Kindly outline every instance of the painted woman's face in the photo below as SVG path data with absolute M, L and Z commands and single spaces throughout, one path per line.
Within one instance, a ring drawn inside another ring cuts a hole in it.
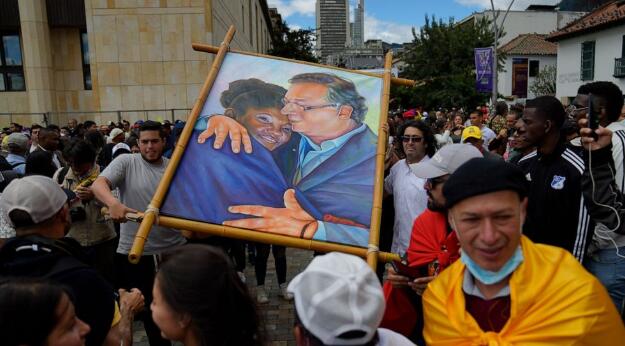
M 247 111 L 239 120 L 254 138 L 266 148 L 271 151 L 287 142 L 290 139 L 292 130 L 289 122 L 287 116 L 283 115 L 278 108 L 249 108 Z

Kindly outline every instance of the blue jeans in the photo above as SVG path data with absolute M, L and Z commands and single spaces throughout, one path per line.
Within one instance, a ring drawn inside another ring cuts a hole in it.
M 598 278 L 601 283 L 605 286 L 619 313 L 623 318 L 625 309 L 625 259 L 617 256 L 617 250 L 613 248 L 611 249 L 605 249 L 597 251 L 587 258 L 584 262 L 586 269 Z M 621 256 L 625 256 L 625 247 L 619 247 L 618 252 Z

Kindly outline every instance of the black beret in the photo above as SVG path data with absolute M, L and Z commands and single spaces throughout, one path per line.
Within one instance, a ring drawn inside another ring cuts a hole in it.
M 508 190 L 517 192 L 521 198 L 527 197 L 528 189 L 528 182 L 523 173 L 517 166 L 498 159 L 477 158 L 473 158 L 462 165 L 452 174 L 443 187 L 443 193 L 446 199 L 446 207 L 450 208 L 459 202 L 470 197 L 499 191 Z

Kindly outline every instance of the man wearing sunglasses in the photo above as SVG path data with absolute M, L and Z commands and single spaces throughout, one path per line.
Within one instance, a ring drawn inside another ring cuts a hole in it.
M 404 273 L 398 273 L 390 266 L 387 271 L 387 279 L 392 285 L 391 289 L 385 284 L 385 290 L 387 294 L 387 309 L 382 326 L 401 332 L 411 337 L 414 342 L 420 341 L 421 330 L 423 326 L 418 323 L 423 321 L 421 315 L 421 302 L 420 298 L 429 283 L 441 271 L 459 258 L 459 246 L 458 241 L 447 218 L 446 200 L 443 194 L 443 188 L 448 178 L 463 164 L 473 158 L 483 157 L 479 150 L 472 146 L 464 144 L 450 144 L 443 147 L 428 161 L 411 165 L 410 169 L 419 178 L 426 179 L 425 188 L 428 196 L 427 209 L 414 220 L 411 236 L 410 246 L 407 251 L 407 264 L 411 267 L 419 267 L 423 269 L 421 277 L 415 278 L 409 277 Z
M 435 154 L 436 144 L 431 130 L 428 125 L 420 121 L 409 121 L 402 126 L 399 132 L 399 138 L 402 143 L 402 149 L 406 158 L 397 162 L 391 167 L 389 175 L 384 179 L 384 188 L 385 194 L 392 194 L 395 212 L 394 219 L 391 252 L 401 254 L 405 253 L 410 241 L 413 220 L 427 208 L 427 196 L 424 186 L 425 180 L 415 176 L 410 169 L 410 165 L 427 161 Z

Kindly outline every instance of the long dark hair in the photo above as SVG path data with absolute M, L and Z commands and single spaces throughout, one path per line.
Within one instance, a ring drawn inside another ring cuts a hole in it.
M 233 346 L 264 345 L 264 332 L 255 304 L 248 291 L 237 275 L 230 261 L 221 250 L 211 246 L 195 244 L 177 248 L 165 254 L 163 263 L 157 275 L 159 287 L 166 302 L 174 311 L 180 314 L 186 314 L 190 316 L 192 330 L 197 336 L 201 345 Z
M 46 282 L 39 279 L 25 278 L 12 278 L 0 280 L 0 333 L 3 345 L 44 345 L 48 336 L 52 331 L 57 323 L 56 309 L 64 294 L 70 297 L 66 290 L 61 286 Z
M 400 141 L 403 136 L 407 128 L 412 127 L 419 129 L 423 134 L 424 139 L 426 147 L 425 150 L 427 156 L 431 158 L 436 152 L 436 141 L 433 133 L 430 127 L 423 121 L 412 120 L 403 124 L 400 129 L 398 134 Z M 400 146 L 403 154 L 406 155 L 403 151 L 403 146 Z

